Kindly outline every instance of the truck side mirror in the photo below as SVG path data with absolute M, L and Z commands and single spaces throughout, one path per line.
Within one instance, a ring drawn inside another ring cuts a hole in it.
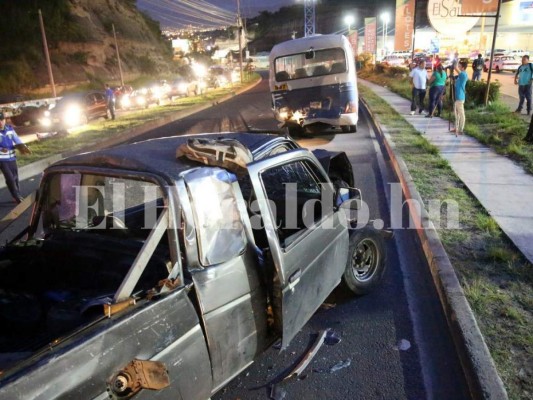
M 337 192 L 336 199 L 336 203 L 341 209 L 358 210 L 360 207 L 360 203 L 362 200 L 361 190 L 354 188 L 347 187 L 349 188 L 339 188 Z

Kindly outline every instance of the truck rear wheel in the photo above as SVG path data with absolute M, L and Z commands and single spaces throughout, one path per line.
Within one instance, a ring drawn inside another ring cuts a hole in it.
M 376 230 L 370 227 L 366 227 L 351 234 L 350 239 L 349 254 L 343 278 L 346 285 L 355 295 L 363 295 L 368 293 L 375 288 L 382 279 L 385 269 L 385 260 L 386 256 L 384 240 L 380 233 Z

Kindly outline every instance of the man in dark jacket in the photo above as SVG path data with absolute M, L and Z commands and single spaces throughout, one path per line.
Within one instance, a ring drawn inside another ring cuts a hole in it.
M 108 109 L 112 120 L 115 120 L 115 95 L 113 89 L 112 90 L 108 84 L 106 84 L 105 87 L 105 94 L 107 106 Z
M 483 54 L 478 54 L 478 58 L 473 61 L 472 65 L 473 71 L 472 80 L 474 81 L 478 81 L 481 79 L 481 75 L 484 65 L 484 61 L 482 55 Z
M 16 158 L 15 148 L 17 148 L 24 154 L 31 154 L 31 150 L 22 142 L 11 125 L 6 124 L 5 116 L 4 113 L 0 111 L 0 168 L 6 181 L 6 184 L 14 200 L 18 205 L 23 199 L 20 193 L 18 175 L 18 170 Z

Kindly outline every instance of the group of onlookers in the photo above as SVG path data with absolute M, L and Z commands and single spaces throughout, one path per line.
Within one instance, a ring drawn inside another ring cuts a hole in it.
M 431 77 L 428 77 L 425 60 L 421 60 L 416 67 L 412 69 L 409 75 L 412 87 L 411 115 L 415 115 L 417 108 L 420 115 L 424 112 L 424 101 L 426 94 L 428 84 L 429 86 L 429 106 L 427 110 L 426 117 L 431 118 L 435 115 L 440 117 L 443 107 L 443 99 L 448 76 L 444 68 L 441 63 L 437 63 L 432 73 Z M 468 65 L 466 61 L 458 61 L 457 58 L 450 68 L 450 78 L 453 82 L 450 87 L 452 98 L 454 102 L 455 122 L 456 126 L 452 131 L 458 135 L 463 133 L 465 122 L 464 104 L 466 97 L 466 84 L 468 77 L 465 71 Z M 452 74 L 457 71 L 456 77 Z
M 449 76 L 440 62 L 436 63 L 430 78 L 426 69 L 426 62 L 423 58 L 411 70 L 409 76 L 412 87 L 411 110 L 411 115 L 415 115 L 417 108 L 420 115 L 424 112 L 424 100 L 429 85 L 429 99 L 426 117 L 440 116 L 443 108 L 443 99 L 447 82 L 450 78 L 450 94 L 454 105 L 455 127 L 452 131 L 457 135 L 464 134 L 465 119 L 464 106 L 466 98 L 466 85 L 468 78 L 466 71 L 469 62 L 459 60 L 457 56 L 449 68 Z M 525 101 L 527 114 L 531 115 L 533 64 L 529 62 L 529 56 L 525 54 L 522 58 L 522 64 L 515 73 L 514 83 L 518 85 L 519 97 L 519 105 L 515 112 L 520 114 Z M 473 70 L 472 81 L 480 80 L 484 61 L 480 53 L 472 65 Z M 533 116 L 525 140 L 533 142 Z

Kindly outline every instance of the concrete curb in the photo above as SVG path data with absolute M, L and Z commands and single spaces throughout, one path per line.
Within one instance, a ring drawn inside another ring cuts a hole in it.
M 506 391 L 494 363 L 453 267 L 425 208 L 421 207 L 420 215 L 416 205 L 408 202 L 409 210 L 416 225 L 416 231 L 436 287 L 469 388 L 472 398 L 477 399 L 503 400 L 508 398 Z M 366 102 L 361 98 L 362 107 L 369 117 L 374 129 L 380 137 L 390 159 L 394 171 L 401 185 L 405 198 L 415 200 L 420 206 L 424 204 L 404 161 L 395 151 L 395 146 L 391 138 L 379 124 Z
M 247 86 L 233 92 L 213 102 L 208 102 L 191 107 L 161 118 L 118 133 L 108 139 L 102 141 L 95 145 L 73 152 L 66 152 L 49 157 L 24 166 L 19 168 L 19 180 L 25 180 L 40 173 L 50 165 L 62 159 L 79 153 L 99 150 L 108 147 L 118 145 L 125 141 L 142 135 L 149 131 L 177 121 L 226 101 L 238 95 L 255 87 L 263 80 L 260 76 L 259 79 Z M 0 189 L 5 188 L 6 186 L 5 180 L 0 180 Z

